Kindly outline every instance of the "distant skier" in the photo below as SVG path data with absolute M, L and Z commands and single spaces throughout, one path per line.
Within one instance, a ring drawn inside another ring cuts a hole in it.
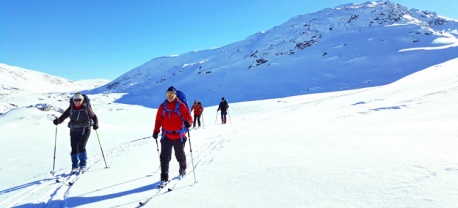
M 224 97 L 222 97 L 222 101 L 221 101 L 217 110 L 217 113 L 220 109 L 221 110 L 221 114 L 222 124 L 225 124 L 226 123 L 226 119 L 227 111 L 229 107 L 228 103 L 227 102 Z
M 60 117 L 53 120 L 53 124 L 57 125 L 63 122 L 66 118 L 70 118 L 68 125 L 70 129 L 71 154 L 72 168 L 72 172 L 83 171 L 86 169 L 87 162 L 87 158 L 86 145 L 91 131 L 90 127 L 93 126 L 94 131 L 99 128 L 97 115 L 93 111 L 88 99 L 87 96 L 80 93 L 76 93 L 70 100 L 70 106 L 66 110 Z
M 186 157 L 184 149 L 187 140 L 186 133 L 188 129 L 193 121 L 189 111 L 184 103 L 177 98 L 177 90 L 172 86 L 168 88 L 166 95 L 166 101 L 160 105 L 157 111 L 154 130 L 152 138 L 157 139 L 161 129 L 162 131 L 160 160 L 161 168 L 161 183 L 164 184 L 168 182 L 169 178 L 169 163 L 171 159 L 172 151 L 172 146 L 174 150 L 176 159 L 179 163 L 179 172 L 180 176 L 184 176 L 186 173 Z
M 202 114 L 204 110 L 203 106 L 202 106 L 201 102 L 197 102 L 197 100 L 195 100 L 193 105 L 191 109 L 191 112 L 194 111 L 194 119 L 193 128 L 197 127 L 196 126 L 196 123 L 198 123 L 198 126 L 200 129 L 201 123 L 200 119 Z

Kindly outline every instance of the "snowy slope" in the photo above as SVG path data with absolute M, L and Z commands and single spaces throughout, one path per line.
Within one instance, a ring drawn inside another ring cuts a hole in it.
M 188 145 L 188 176 L 177 184 L 174 191 L 157 195 L 146 207 L 395 207 L 454 207 L 458 202 L 454 196 L 458 194 L 458 165 L 457 161 L 458 133 L 454 131 L 458 116 L 458 72 L 455 67 L 458 63 L 458 58 L 413 74 L 389 85 L 355 90 L 297 96 L 231 104 L 230 121 L 227 125 L 220 125 L 215 106 L 207 107 L 204 112 L 205 128 L 191 131 L 194 169 Z M 120 95 L 94 95 L 96 113 L 100 116 L 100 128 L 97 132 L 104 150 L 108 169 L 102 156 L 97 137 L 93 132 L 88 145 L 91 168 L 72 186 L 55 183 L 49 172 L 52 168 L 52 158 L 55 128 L 51 123 L 50 113 L 44 113 L 35 109 L 21 108 L 0 117 L 0 132 L 8 132 L 9 138 L 1 137 L 2 144 L 0 178 L 9 178 L 0 182 L 0 207 L 136 207 L 140 201 L 153 194 L 159 178 L 159 161 L 155 142 L 150 136 L 153 126 L 155 110 L 137 106 L 111 103 Z M 67 174 L 70 170 L 68 131 L 64 126 L 58 126 L 56 171 L 60 174 Z M 173 158 L 171 162 L 171 172 L 176 174 L 178 162 Z
M 221 48 L 153 59 L 103 87 L 88 92 L 94 109 L 100 120 L 100 130 L 92 132 L 87 148 L 90 160 L 90 169 L 73 186 L 57 183 L 52 175 L 54 150 L 56 175 L 64 178 L 70 171 L 70 144 L 67 123 L 55 127 L 51 121 L 68 106 L 68 99 L 75 91 L 88 90 L 90 83 L 75 82 L 15 67 L 1 65 L 0 112 L 0 179 L 0 207 L 134 207 L 153 193 L 159 179 L 159 161 L 156 143 L 151 137 L 156 109 L 164 99 L 165 91 L 170 84 L 185 89 L 189 100 L 199 99 L 205 105 L 203 129 L 191 130 L 192 156 L 187 142 L 188 176 L 178 183 L 172 192 L 158 194 L 146 207 L 401 207 L 456 207 L 458 191 L 458 134 L 455 127 L 458 120 L 458 70 L 456 21 L 438 17 L 435 13 L 410 10 L 396 4 L 381 2 L 345 5 L 293 18 L 289 22 L 236 43 Z M 228 124 L 221 126 L 215 106 L 222 96 L 228 98 L 230 106 Z M 177 161 L 171 158 L 171 177 L 177 172 Z M 310 40 L 317 40 L 311 45 L 303 44 Z M 312 37 L 319 33 L 321 38 Z

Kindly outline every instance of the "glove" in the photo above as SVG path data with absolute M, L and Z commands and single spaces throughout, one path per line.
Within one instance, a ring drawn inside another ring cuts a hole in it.
M 93 127 L 94 130 L 96 130 L 100 127 L 99 126 L 98 124 L 94 124 Z
M 158 137 L 158 133 L 153 133 L 152 137 L 155 139 L 159 138 Z
M 184 121 L 184 126 L 187 128 L 191 127 L 191 125 L 188 121 Z
M 60 124 L 59 123 L 59 119 L 57 118 L 53 120 L 53 124 L 56 125 Z

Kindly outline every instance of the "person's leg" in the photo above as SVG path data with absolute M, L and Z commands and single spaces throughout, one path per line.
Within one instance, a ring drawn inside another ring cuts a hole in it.
M 176 158 L 179 163 L 179 171 L 180 175 L 185 175 L 186 173 L 186 161 L 185 146 L 187 139 L 188 138 L 183 138 L 183 141 L 179 140 L 173 140 L 173 144 L 175 155 Z
M 161 181 L 168 181 L 169 163 L 171 159 L 172 147 L 172 145 L 171 140 L 170 140 L 166 137 L 163 139 L 161 139 L 161 151 L 160 155 L 161 173 Z
M 194 116 L 193 128 L 195 128 L 196 124 L 196 118 L 198 117 L 195 113 Z M 200 127 L 200 124 L 199 125 Z
M 90 128 L 87 128 L 81 136 L 79 141 L 78 144 L 78 149 L 79 167 L 82 168 L 86 168 L 87 164 L 87 156 L 86 145 L 90 136 L 91 131 Z
M 81 136 L 81 133 L 83 132 L 72 132 L 71 130 L 70 134 L 70 138 L 71 152 L 70 156 L 71 154 L 72 169 L 77 169 L 79 168 L 78 161 L 79 161 L 78 154 L 78 142 Z

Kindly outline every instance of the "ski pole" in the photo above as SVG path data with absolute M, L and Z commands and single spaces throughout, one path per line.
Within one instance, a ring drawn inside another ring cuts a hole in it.
M 190 133 L 188 130 L 189 143 L 191 156 L 193 169 L 193 172 L 195 183 L 197 183 L 196 178 L 195 172 L 195 168 L 193 159 L 191 140 Z
M 218 111 L 217 110 L 215 121 L 215 125 L 217 123 Z
M 227 113 L 229 117 L 230 123 L 231 125 L 231 118 L 229 112 L 227 112 Z
M 104 154 L 101 144 L 98 133 L 97 129 L 96 131 L 96 133 L 98 140 L 99 144 L 102 154 L 106 167 L 104 168 L 108 168 Z
M 157 150 L 159 161 L 160 162 L 160 155 L 159 148 L 158 144 L 157 139 L 155 139 L 157 148 Z M 159 163 L 159 164 L 160 164 L 161 163 Z
M 159 162 L 159 167 L 161 172 L 162 172 L 162 168 L 160 154 L 158 143 L 157 139 L 153 137 L 155 139 L 157 150 Z
M 56 126 L 55 133 L 55 137 L 54 150 L 53 165 L 53 169 L 50 173 L 54 176 L 55 172 L 55 167 L 56 151 L 57 135 L 57 124 Z
M 201 115 L 202 119 L 202 124 L 204 130 L 205 127 L 204 120 L 203 111 Z

